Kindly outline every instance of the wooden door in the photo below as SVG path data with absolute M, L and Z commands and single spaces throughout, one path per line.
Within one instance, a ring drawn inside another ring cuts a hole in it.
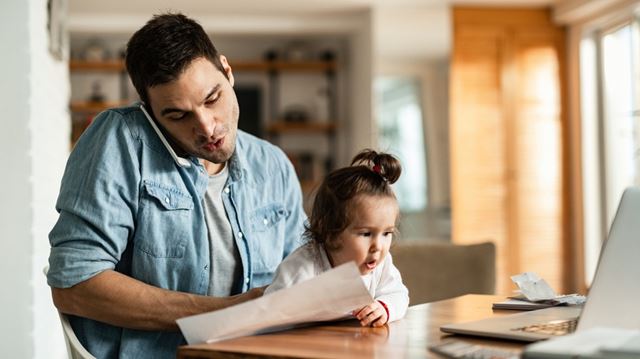
M 509 276 L 525 271 L 534 271 L 547 280 L 557 292 L 565 290 L 563 280 L 565 263 L 564 252 L 564 223 L 563 102 L 563 82 L 564 32 L 550 22 L 550 14 L 548 10 L 454 8 L 454 45 L 451 74 L 451 110 L 450 137 L 451 148 L 453 241 L 460 243 L 473 243 L 489 239 L 497 245 L 497 291 L 508 294 L 513 288 Z

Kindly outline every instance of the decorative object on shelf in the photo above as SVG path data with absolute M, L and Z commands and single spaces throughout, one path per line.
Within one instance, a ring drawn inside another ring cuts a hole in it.
M 278 50 L 271 48 L 273 49 L 268 49 L 263 55 L 264 60 L 270 62 L 271 62 L 275 61 L 279 59 L 279 54 Z
M 107 51 L 101 39 L 93 38 L 88 41 L 86 46 L 84 48 L 83 53 L 83 57 L 86 61 L 93 62 L 98 62 L 106 60 L 109 56 Z
M 285 109 L 283 113 L 283 117 L 284 121 L 294 123 L 304 123 L 308 121 L 310 117 L 309 112 L 306 106 L 300 105 L 291 105 Z
M 303 41 L 291 41 L 285 48 L 284 54 L 286 60 L 291 61 L 308 61 L 313 59 L 313 52 L 311 46 L 307 42 Z
M 330 62 L 335 61 L 336 57 L 336 55 L 334 51 L 330 49 L 326 49 L 326 50 L 321 51 L 319 56 L 320 60 L 326 62 Z
M 102 90 L 102 86 L 100 81 L 94 81 L 92 85 L 92 91 L 88 99 L 88 101 L 93 102 L 104 102 L 105 100 L 105 96 Z

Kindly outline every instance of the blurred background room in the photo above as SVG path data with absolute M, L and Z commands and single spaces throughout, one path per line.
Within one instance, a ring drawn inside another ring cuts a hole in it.
M 394 187 L 402 210 L 398 243 L 422 243 L 464 245 L 491 242 L 495 248 L 495 294 L 510 294 L 514 288 L 508 276 L 526 271 L 538 272 L 558 293 L 586 293 L 623 188 L 640 183 L 640 96 L 640 26 L 637 0 L 325 0 L 321 1 L 193 0 L 7 0 L 0 5 L 3 78 L 0 87 L 3 121 L 0 157 L 4 165 L 0 222 L 5 251 L 0 262 L 0 276 L 4 287 L 0 302 L 3 313 L 0 337 L 7 358 L 62 358 L 67 355 L 59 323 L 42 270 L 49 254 L 48 233 L 58 217 L 54 207 L 65 163 L 73 145 L 96 114 L 107 108 L 129 104 L 138 99 L 122 64 L 126 40 L 154 14 L 177 10 L 198 20 L 233 67 L 241 112 L 240 128 L 281 146 L 296 167 L 307 205 L 313 200 L 313 189 L 329 170 L 345 165 L 360 149 L 369 147 L 397 154 L 403 165 L 403 176 Z M 445 263 L 413 270 L 447 271 Z

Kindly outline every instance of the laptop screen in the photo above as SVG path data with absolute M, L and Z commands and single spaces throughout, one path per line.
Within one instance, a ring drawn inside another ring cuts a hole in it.
M 640 328 L 640 307 L 637 303 L 640 296 L 640 188 L 633 187 L 627 189 L 623 194 L 607 239 L 602 248 L 597 270 L 584 308 L 576 330 L 580 331 L 594 327 L 607 327 L 636 329 Z

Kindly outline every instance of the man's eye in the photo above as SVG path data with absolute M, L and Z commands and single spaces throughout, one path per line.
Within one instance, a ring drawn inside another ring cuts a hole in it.
M 211 105 L 214 104 L 219 100 L 220 96 L 220 94 L 216 94 L 214 97 L 207 99 L 208 100 L 204 103 L 207 105 Z
M 184 119 L 186 115 L 185 113 L 180 113 L 182 114 L 177 114 L 170 116 L 169 117 L 170 120 L 174 121 L 178 121 Z

